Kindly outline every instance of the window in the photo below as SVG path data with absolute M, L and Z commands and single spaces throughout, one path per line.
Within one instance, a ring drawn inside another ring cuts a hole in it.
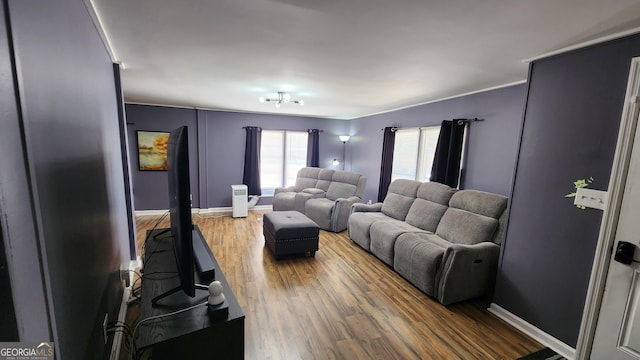
M 297 173 L 301 168 L 306 166 L 307 140 L 308 132 L 292 131 L 262 130 L 261 140 L 260 175 L 262 195 L 273 195 L 274 191 L 276 187 L 289 186 L 294 185 Z
M 422 181 L 429 181 L 432 166 L 440 130 L 440 126 L 431 126 L 431 127 L 404 129 L 398 129 L 395 133 L 395 142 L 393 158 L 392 181 L 396 179 L 408 179 Z

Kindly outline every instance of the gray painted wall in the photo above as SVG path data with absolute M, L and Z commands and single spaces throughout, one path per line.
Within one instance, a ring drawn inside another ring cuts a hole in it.
M 134 210 L 156 210 L 169 208 L 168 183 L 168 175 L 166 171 L 140 171 L 137 149 L 137 131 L 158 131 L 169 132 L 185 124 L 188 128 L 188 134 L 190 161 L 189 165 L 191 190 L 193 195 L 192 204 L 195 208 L 199 207 L 199 183 L 197 127 L 196 110 L 190 109 L 126 104 L 125 109 L 127 120 L 127 127 L 131 165 L 131 175 L 133 190 Z
M 3 105 L 3 137 L 15 139 L 8 143 L 25 146 L 3 147 L 3 157 L 23 161 L 12 167 L 5 161 L 0 162 L 2 175 L 12 173 L 12 181 L 2 182 L 2 194 L 9 194 L 9 206 L 2 206 L 3 229 L 10 228 L 3 235 L 10 244 L 10 271 L 21 341 L 56 341 L 56 359 L 88 359 L 104 357 L 101 324 L 105 313 L 109 312 L 111 320 L 116 317 L 122 289 L 118 274 L 119 267 L 129 259 L 127 225 L 114 79 L 112 64 L 83 2 L 72 0 L 49 2 L 23 0 L 9 2 L 11 24 L 19 73 L 18 80 L 21 114 L 9 114 L 6 128 Z M 17 201 L 15 194 L 25 195 Z
M 126 108 L 132 166 L 133 190 L 136 210 L 159 210 L 168 208 L 168 202 L 166 172 L 138 171 L 135 130 L 169 131 L 180 125 L 189 125 L 191 187 L 194 207 L 204 209 L 231 206 L 231 185 L 242 183 L 244 158 L 245 135 L 244 126 L 259 126 L 266 130 L 306 130 L 312 128 L 318 128 L 324 131 L 320 135 L 320 162 L 322 167 L 332 167 L 331 163 L 333 159 L 342 157 L 342 145 L 337 136 L 346 133 L 347 121 L 302 117 L 214 111 L 131 104 L 127 104 Z M 271 198 L 265 197 L 260 199 L 259 205 L 271 205 Z
M 511 203 L 510 219 L 503 248 L 495 295 L 495 303 L 571 346 L 576 345 L 581 317 L 603 211 L 591 209 L 579 210 L 564 195 L 573 191 L 573 181 L 591 176 L 596 179 L 591 188 L 606 190 L 610 175 L 631 58 L 640 55 L 640 36 L 633 36 L 535 62 L 531 65 L 530 86 L 516 176 Z
M 12 67 L 12 60 L 6 24 L 4 6 L 4 0 L 0 5 L 0 110 L 0 123 L 2 127 L 0 134 L 0 153 L 10 155 L 0 157 L 0 196 L 0 227 L 0 295 L 0 341 L 18 341 L 20 336 L 16 317 L 22 321 L 22 314 L 16 314 L 14 303 L 14 291 L 11 284 L 10 271 L 16 271 L 13 264 L 15 258 L 10 251 L 13 237 L 8 228 L 9 219 L 5 216 L 3 209 L 20 203 L 19 197 L 12 197 L 6 193 L 17 195 L 20 191 L 13 188 L 9 188 L 9 184 L 24 183 L 25 173 L 22 156 L 11 156 L 16 153 L 21 154 L 22 143 L 19 139 L 15 139 L 15 131 L 19 131 L 19 125 Z M 47 319 L 43 294 L 42 283 L 32 285 L 39 289 L 39 295 L 34 310 Z M 46 327 L 41 335 L 43 339 L 48 339 L 50 336 Z M 15 166 L 15 171 L 2 171 Z
M 241 127 L 248 126 L 258 126 L 266 130 L 276 130 L 281 129 L 303 131 L 313 128 L 317 128 L 324 131 L 319 135 L 320 141 L 319 146 L 320 154 L 319 159 L 320 167 L 329 168 L 342 168 L 331 165 L 333 159 L 342 157 L 342 144 L 337 136 L 346 133 L 347 125 L 346 121 L 315 118 L 286 116 L 210 111 L 203 112 L 207 142 L 200 147 L 201 152 L 205 153 L 207 165 L 205 174 L 207 187 L 207 207 L 231 206 L 231 184 L 242 184 L 244 160 L 245 130 Z M 262 198 L 259 204 L 271 204 L 271 198 Z
M 242 183 L 245 134 L 242 126 L 260 126 L 266 129 L 304 130 L 315 127 L 325 131 L 320 134 L 320 167 L 341 169 L 343 165 L 333 166 L 331 160 L 343 158 L 343 144 L 337 137 L 344 134 L 353 135 L 346 146 L 347 159 L 344 169 L 364 174 L 368 179 L 364 199 L 375 201 L 377 197 L 382 139 L 382 129 L 386 126 L 412 127 L 434 125 L 439 125 L 443 119 L 480 117 L 486 121 L 471 124 L 468 129 L 468 150 L 463 187 L 508 195 L 511 187 L 520 129 L 526 86 L 523 84 L 505 88 L 349 121 L 316 118 L 184 109 L 143 105 L 127 104 L 126 109 L 129 126 L 130 149 L 135 149 L 135 130 L 166 130 L 183 123 L 191 123 L 196 119 L 198 129 L 199 189 L 194 189 L 195 184 L 192 175 L 192 191 L 194 195 L 194 206 L 203 208 L 226 207 L 231 205 L 231 185 Z M 135 150 L 131 153 L 135 204 L 135 210 L 167 209 L 165 173 L 137 171 L 137 157 Z M 271 198 L 261 198 L 259 205 L 271 204 Z
M 461 187 L 509 195 L 511 186 L 522 118 L 522 112 L 526 88 L 524 84 L 504 88 L 372 116 L 360 118 L 349 122 L 351 139 L 348 143 L 348 155 L 353 171 L 364 174 L 368 179 L 365 195 L 365 200 L 377 201 L 383 134 L 382 129 L 387 126 L 395 126 L 403 128 L 438 125 L 444 120 L 456 118 L 479 118 L 485 121 L 472 123 L 468 128 L 468 147 L 465 174 L 461 182 Z

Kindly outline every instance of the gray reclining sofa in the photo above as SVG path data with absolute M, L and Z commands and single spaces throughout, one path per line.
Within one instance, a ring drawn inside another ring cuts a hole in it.
M 474 190 L 456 190 L 440 183 L 397 179 L 391 184 L 383 203 L 353 205 L 351 215 L 348 220 L 349 237 L 362 248 L 372 253 L 418 288 L 445 305 L 489 294 L 493 291 L 500 249 L 507 198 L 503 196 Z
M 318 224 L 321 229 L 334 232 L 340 232 L 346 229 L 351 207 L 354 203 L 361 203 L 366 184 L 366 177 L 358 173 L 310 167 L 305 167 L 298 171 L 295 186 L 275 189 L 273 201 L 273 211 L 280 211 L 294 210 L 302 213 Z

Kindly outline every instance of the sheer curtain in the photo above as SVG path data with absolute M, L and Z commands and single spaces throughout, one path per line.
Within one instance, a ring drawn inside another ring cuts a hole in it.
M 448 185 L 454 188 L 458 186 L 459 177 L 464 138 L 464 134 L 466 123 L 461 123 L 456 119 L 452 120 L 444 120 L 442 123 L 434 158 L 430 180 Z
M 384 132 L 381 165 L 378 198 L 378 202 L 382 202 L 386 196 L 391 181 L 393 165 L 393 156 L 395 144 L 395 133 L 396 127 L 385 127 Z
M 260 181 L 260 159 L 261 127 L 245 127 L 246 133 L 245 153 L 243 183 L 248 186 L 248 195 L 262 195 Z
M 308 134 L 307 157 L 306 166 L 311 167 L 319 167 L 319 129 L 309 129 Z

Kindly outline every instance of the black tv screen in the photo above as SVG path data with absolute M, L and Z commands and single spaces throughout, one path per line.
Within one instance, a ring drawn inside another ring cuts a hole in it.
M 178 273 L 182 290 L 191 297 L 195 297 L 194 258 L 192 236 L 193 225 L 191 215 L 191 199 L 189 169 L 189 159 L 187 127 L 183 126 L 172 131 L 169 138 L 167 152 L 168 179 L 170 203 L 170 221 Z

